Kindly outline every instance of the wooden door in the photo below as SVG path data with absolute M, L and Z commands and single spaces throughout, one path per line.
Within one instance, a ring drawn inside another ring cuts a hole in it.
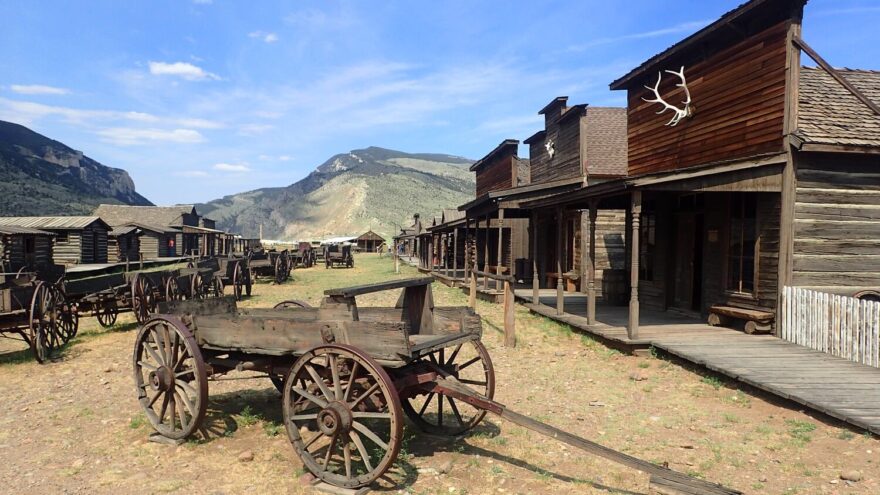
M 674 258 L 674 285 L 672 307 L 689 310 L 693 307 L 694 279 L 694 267 L 695 255 L 694 251 L 695 237 L 695 222 L 694 215 L 690 213 L 681 213 L 676 216 L 676 246 Z

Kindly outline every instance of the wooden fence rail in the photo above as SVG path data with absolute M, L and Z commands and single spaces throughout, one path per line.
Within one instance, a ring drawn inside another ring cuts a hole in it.
M 873 367 L 880 367 L 880 302 L 862 300 L 851 297 L 829 294 L 801 288 L 786 286 L 783 291 L 781 333 L 781 338 L 790 342 Z

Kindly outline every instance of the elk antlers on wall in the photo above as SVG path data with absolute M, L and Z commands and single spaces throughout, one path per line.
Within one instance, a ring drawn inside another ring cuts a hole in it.
M 671 109 L 674 113 L 672 119 L 665 125 L 670 126 L 676 126 L 679 122 L 685 118 L 691 117 L 693 113 L 693 109 L 691 105 L 691 97 L 684 74 L 684 68 L 683 65 L 679 71 L 665 70 L 665 72 L 677 76 L 681 79 L 681 83 L 675 85 L 676 87 L 684 89 L 686 99 L 682 102 L 685 107 L 679 108 L 666 102 L 659 94 L 659 86 L 662 80 L 662 71 L 658 75 L 658 79 L 654 87 L 645 86 L 645 88 L 650 90 L 655 94 L 655 99 L 650 99 L 642 98 L 645 102 L 662 104 L 663 108 L 656 114 L 661 114 Z

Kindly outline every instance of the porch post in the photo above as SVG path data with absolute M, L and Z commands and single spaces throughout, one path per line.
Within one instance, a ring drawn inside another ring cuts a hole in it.
M 640 217 L 642 202 L 641 191 L 633 191 L 631 202 L 631 262 L 630 273 L 631 295 L 629 306 L 629 314 L 627 330 L 628 339 L 638 339 L 639 323 L 639 297 L 638 293 L 639 271 L 639 247 Z
M 469 252 L 468 245 L 469 247 L 470 229 L 470 219 L 466 216 L 465 220 L 464 243 L 463 245 L 464 249 L 464 254 L 463 258 L 464 264 L 464 275 L 465 279 L 469 279 Z
M 498 248 L 497 252 L 496 275 L 502 275 L 503 265 L 503 232 L 504 212 L 504 208 L 499 208 L 498 213 L 498 240 L 497 244 Z M 499 282 L 496 280 L 496 289 L 498 289 Z
M 455 227 L 453 231 L 453 279 L 457 279 L 457 272 L 458 266 L 457 262 L 458 248 L 458 232 L 459 228 Z
M 538 241 L 538 215 L 536 210 L 532 210 L 530 221 L 531 231 L 531 253 L 533 274 L 532 287 L 532 304 L 540 304 L 540 277 L 538 267 L 537 251 Z
M 595 274 L 596 270 L 595 261 L 596 226 L 597 212 L 597 202 L 594 200 L 589 203 L 589 238 L 587 270 L 586 276 L 587 278 L 587 316 L 588 324 L 595 324 L 596 303 L 595 282 Z
M 564 286 L 563 275 L 562 252 L 563 235 L 562 231 L 563 227 L 563 217 L 561 208 L 556 208 L 557 226 L 556 252 L 557 270 L 557 315 L 562 315 L 564 312 Z
M 491 218 L 488 212 L 485 217 L 486 225 L 485 229 L 484 246 L 484 255 L 483 272 L 488 274 L 489 260 L 489 240 L 490 224 Z M 484 276 L 483 286 L 484 290 L 488 290 L 489 286 L 489 280 L 488 276 Z

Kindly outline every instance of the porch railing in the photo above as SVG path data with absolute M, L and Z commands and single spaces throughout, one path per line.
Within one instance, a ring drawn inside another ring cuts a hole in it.
M 836 295 L 800 288 L 786 286 L 783 292 L 782 311 L 781 338 L 790 342 L 873 367 L 880 367 L 880 303 L 844 296 Z

